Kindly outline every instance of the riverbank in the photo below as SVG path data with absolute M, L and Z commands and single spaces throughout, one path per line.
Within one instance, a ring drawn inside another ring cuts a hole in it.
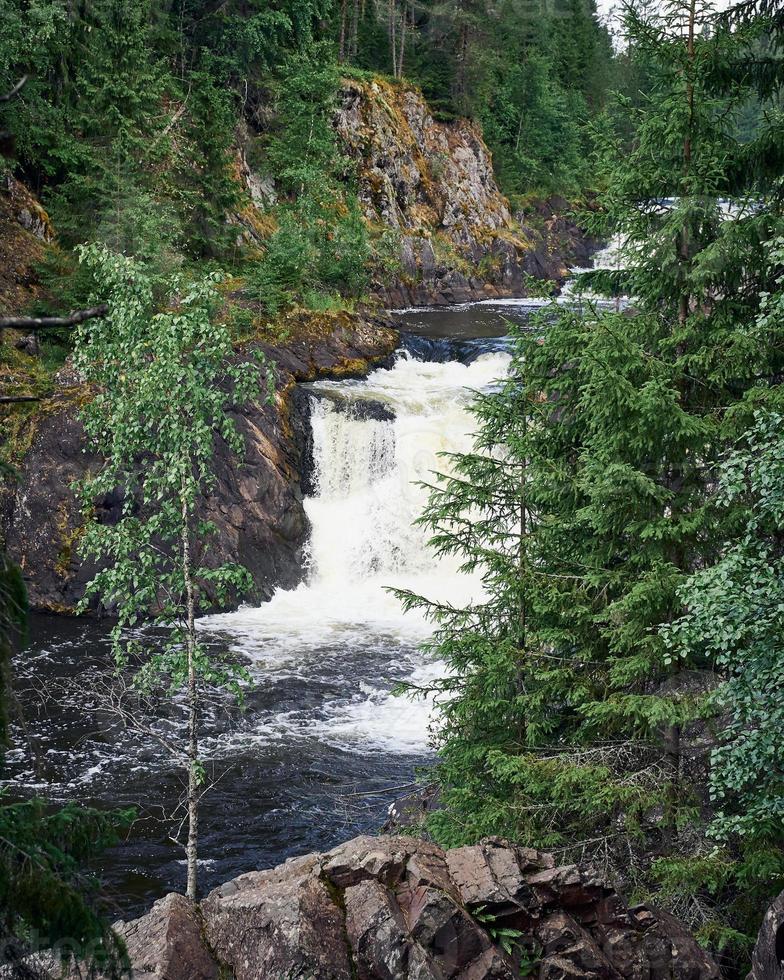
M 217 980 L 228 973 L 237 980 L 279 980 L 283 977 L 323 980 L 401 980 L 415 977 L 425 980 L 509 980 L 532 975 L 540 980 L 625 978 L 715 980 L 720 976 L 714 961 L 673 917 L 642 904 L 629 908 L 612 889 L 576 866 L 559 866 L 553 855 L 495 840 L 444 852 L 435 845 L 403 837 L 359 837 L 326 853 L 305 855 L 276 868 L 251 872 L 214 890 L 198 905 L 179 895 L 169 895 L 142 918 L 119 927 L 137 976 L 148 971 L 172 980 Z
M 442 464 L 439 454 L 470 449 L 473 420 L 466 410 L 473 390 L 488 387 L 504 373 L 509 356 L 498 348 L 471 359 L 423 360 L 402 356 L 363 377 L 323 378 L 298 388 L 309 406 L 312 482 L 301 503 L 310 533 L 304 584 L 277 590 L 271 601 L 200 620 L 203 641 L 217 657 L 231 651 L 253 678 L 241 713 L 218 697 L 204 716 L 203 748 L 212 789 L 202 800 L 200 820 L 204 886 L 212 887 L 251 868 L 273 865 L 290 856 L 330 847 L 351 835 L 376 831 L 402 784 L 411 783 L 417 768 L 429 762 L 430 701 L 412 702 L 393 693 L 396 683 L 412 680 L 425 686 L 442 669 L 421 654 L 432 627 L 422 615 L 405 614 L 386 586 L 399 585 L 460 602 L 477 584 L 425 547 L 426 531 L 413 525 L 427 493 L 417 483 Z M 10 792 L 44 792 L 58 802 L 76 798 L 102 807 L 135 806 L 140 810 L 131 838 L 105 856 L 101 871 L 125 909 L 146 909 L 154 899 L 183 885 L 182 850 L 169 838 L 165 815 L 176 811 L 181 789 L 178 772 L 153 741 L 123 727 L 88 682 L 111 667 L 107 624 L 81 617 L 36 616 L 29 646 L 16 663 L 17 690 L 32 737 L 31 747 L 18 732 L 18 751 L 6 757 Z M 171 719 L 153 715 L 147 724 L 164 732 Z M 499 314 L 497 334 L 504 334 L 504 318 Z
M 220 442 L 216 447 L 217 486 L 203 504 L 203 516 L 217 526 L 211 557 L 215 562 L 240 561 L 253 575 L 255 593 L 245 599 L 267 599 L 276 587 L 292 588 L 302 580 L 304 569 L 302 554 L 308 535 L 308 524 L 302 506 L 300 457 L 290 397 L 296 382 L 361 374 L 395 350 L 399 336 L 388 317 L 375 314 L 315 314 L 300 311 L 278 321 L 278 339 L 251 338 L 238 345 L 238 357 L 252 357 L 259 351 L 265 355 L 274 375 L 274 399 L 255 402 L 235 415 L 246 448 L 243 460 L 234 460 Z M 72 487 L 96 461 L 86 450 L 77 408 L 87 394 L 67 365 L 54 375 L 52 390 L 25 419 L 16 435 L 25 450 L 20 455 L 17 478 L 5 493 L 3 526 L 9 555 L 22 569 L 33 610 L 72 614 L 95 570 L 79 559 L 77 546 L 83 522 Z M 101 508 L 103 520 L 110 521 L 119 501 L 107 499 Z

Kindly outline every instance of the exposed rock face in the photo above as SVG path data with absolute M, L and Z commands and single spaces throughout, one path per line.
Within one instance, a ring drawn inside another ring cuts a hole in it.
M 48 215 L 35 196 L 20 182 L 8 173 L 3 179 L 4 183 L 4 190 L 7 196 L 11 212 L 17 223 L 36 238 L 44 242 L 53 241 L 54 235 Z
M 576 978 L 624 980 L 713 980 L 719 976 L 716 965 L 674 918 L 643 906 L 628 909 L 614 892 L 573 866 L 559 867 L 551 855 L 489 839 L 476 846 L 444 852 L 436 845 L 404 837 L 359 837 L 329 852 L 294 859 L 274 869 L 248 873 L 215 890 L 197 907 L 178 896 L 167 896 L 142 918 L 122 927 L 137 977 L 196 978 L 230 977 L 241 980 L 510 980 L 528 975 L 547 980 Z
M 784 892 L 782 892 L 770 906 L 764 918 L 752 958 L 752 969 L 746 980 L 784 980 Z
M 246 447 L 244 459 L 236 461 L 221 442 L 216 445 L 217 486 L 204 504 L 203 515 L 217 525 L 217 534 L 211 541 L 211 562 L 238 561 L 251 571 L 258 597 L 269 596 L 276 586 L 294 587 L 303 575 L 301 552 L 309 534 L 300 485 L 300 443 L 293 437 L 292 400 L 290 396 L 296 380 L 357 373 L 391 352 L 397 344 L 397 333 L 382 323 L 360 318 L 346 318 L 345 322 L 299 332 L 296 339 L 276 348 L 261 346 L 275 365 L 277 375 L 276 396 L 274 404 L 250 404 L 234 415 Z M 84 451 L 84 434 L 77 416 L 77 406 L 84 392 L 67 370 L 60 373 L 58 391 L 42 406 L 32 447 L 26 455 L 7 520 L 6 537 L 9 554 L 23 569 L 33 608 L 70 613 L 80 599 L 95 569 L 79 560 L 77 547 L 81 522 L 71 484 L 98 462 Z M 105 523 L 114 520 L 120 500 L 106 499 L 100 517 Z
M 459 303 L 474 299 L 525 295 L 528 275 L 560 282 L 567 276 L 569 265 L 585 265 L 587 253 L 599 246 L 563 215 L 567 201 L 543 202 L 537 215 L 513 215 L 495 180 L 491 155 L 476 124 L 460 119 L 447 123 L 436 121 L 419 91 L 404 84 L 380 80 L 365 82 L 345 79 L 341 89 L 334 125 L 345 152 L 355 162 L 361 208 L 371 227 L 389 229 L 397 238 L 399 271 L 375 283 L 374 291 L 386 308 Z M 238 151 L 237 176 L 252 203 L 231 221 L 240 227 L 239 241 L 261 242 L 270 229 L 264 223 L 276 191 L 269 178 L 251 170 L 241 147 Z M 239 133 L 242 148 L 247 134 Z
M 435 122 L 423 98 L 414 90 L 379 82 L 365 83 L 345 81 L 335 127 L 347 151 L 356 161 L 360 178 L 360 200 L 367 216 L 400 230 L 417 232 L 438 227 L 445 229 L 454 244 L 472 246 L 477 235 L 511 226 L 511 212 L 496 184 L 489 153 L 474 125 L 464 120 L 448 125 Z
M 121 931 L 133 969 L 134 980 L 219 980 L 219 967 L 203 941 L 201 916 L 197 907 L 182 895 L 170 894 L 157 903 L 147 916 L 123 926 Z
M 47 214 L 37 200 L 22 183 L 9 174 L 0 177 L 0 314 L 20 312 L 38 294 L 33 267 L 43 256 L 46 244 L 52 240 L 53 234 Z
M 466 120 L 443 123 L 435 121 L 419 91 L 382 81 L 368 83 L 345 80 L 335 126 L 346 151 L 356 161 L 361 206 L 368 220 L 399 232 L 401 273 L 395 281 L 378 285 L 379 296 L 390 307 L 463 302 L 472 299 L 526 294 L 526 275 L 562 281 L 577 256 L 570 254 L 580 235 L 577 227 L 555 217 L 555 211 L 545 216 L 550 224 L 540 229 L 514 218 L 495 181 L 491 156 L 476 125 Z

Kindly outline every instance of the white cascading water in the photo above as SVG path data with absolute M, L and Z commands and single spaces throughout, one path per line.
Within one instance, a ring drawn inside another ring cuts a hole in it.
M 351 651 L 372 669 L 351 698 L 336 696 L 310 716 L 295 708 L 266 724 L 267 737 L 288 737 L 305 732 L 356 750 L 375 749 L 419 752 L 427 747 L 430 705 L 389 694 L 392 681 L 406 678 L 420 684 L 441 673 L 439 663 L 424 663 L 417 647 L 432 629 L 420 612 L 403 613 L 399 601 L 386 590 L 392 585 L 459 605 L 478 593 L 478 582 L 459 572 L 455 561 L 437 560 L 426 545 L 427 532 L 413 524 L 427 501 L 427 490 L 417 484 L 450 465 L 439 454 L 470 450 L 475 421 L 467 409 L 474 391 L 486 389 L 505 375 L 510 358 L 504 353 L 487 353 L 470 364 L 421 362 L 401 356 L 392 368 L 375 370 L 365 380 L 316 383 L 313 387 L 312 423 L 316 494 L 304 502 L 311 525 L 308 581 L 295 590 L 277 592 L 266 605 L 204 619 L 203 627 L 230 635 L 236 648 L 252 659 L 261 684 L 285 676 L 311 677 L 334 659 L 333 677 L 339 677 Z M 395 418 L 373 417 L 373 411 L 357 411 L 359 402 L 380 403 Z
M 617 234 L 604 248 L 593 254 L 591 268 L 575 268 L 570 271 L 576 276 L 581 273 L 604 269 L 611 270 L 618 270 L 621 266 L 622 260 L 623 238 Z M 578 288 L 579 279 L 571 278 L 564 283 L 558 298 L 559 304 L 564 305 L 578 304 L 582 301 L 595 303 L 597 307 L 610 308 L 616 303 L 588 290 Z

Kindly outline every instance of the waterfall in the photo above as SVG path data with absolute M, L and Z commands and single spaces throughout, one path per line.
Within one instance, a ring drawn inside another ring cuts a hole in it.
M 311 712 L 297 707 L 264 724 L 288 737 L 305 733 L 357 750 L 423 751 L 427 744 L 431 706 L 389 694 L 394 681 L 407 679 L 421 684 L 443 672 L 442 664 L 424 662 L 417 646 L 430 635 L 432 626 L 420 612 L 404 613 L 389 587 L 408 588 L 426 596 L 459 604 L 479 595 L 479 581 L 460 573 L 456 559 L 437 559 L 427 545 L 427 532 L 414 524 L 424 508 L 429 491 L 418 483 L 433 481 L 433 473 L 449 468 L 448 454 L 471 450 L 475 423 L 469 408 L 475 390 L 486 390 L 505 375 L 510 358 L 506 353 L 487 353 L 468 364 L 421 362 L 402 354 L 392 368 L 375 370 L 364 380 L 322 381 L 309 386 L 312 395 L 311 416 L 315 493 L 304 501 L 311 524 L 307 581 L 294 590 L 279 590 L 265 606 L 205 618 L 203 627 L 229 635 L 235 648 L 250 658 L 261 683 L 296 677 L 311 684 L 321 677 L 345 686 Z
M 311 587 L 344 589 L 372 585 L 414 585 L 419 578 L 434 578 L 459 589 L 454 564 L 436 560 L 427 547 L 427 532 L 414 524 L 426 505 L 428 493 L 420 484 L 433 481 L 433 471 L 448 469 L 449 462 L 442 454 L 463 452 L 471 449 L 474 421 L 468 410 L 473 390 L 486 388 L 505 373 L 507 356 L 489 353 L 467 366 L 454 361 L 438 364 L 401 357 L 392 369 L 376 371 L 362 382 L 324 382 L 315 386 L 312 419 L 316 494 L 305 501 L 312 528 L 310 547 Z
M 624 246 L 624 239 L 619 235 L 615 235 L 605 247 L 594 253 L 591 267 L 581 268 L 573 268 L 571 272 L 573 277 L 585 272 L 604 269 L 611 270 L 618 270 L 621 266 L 622 250 Z M 558 299 L 559 304 L 567 306 L 580 305 L 582 301 L 590 302 L 598 308 L 610 309 L 617 305 L 614 301 L 582 288 L 578 289 L 578 279 L 570 278 L 564 284 Z M 626 306 L 625 302 L 621 302 L 620 306 Z

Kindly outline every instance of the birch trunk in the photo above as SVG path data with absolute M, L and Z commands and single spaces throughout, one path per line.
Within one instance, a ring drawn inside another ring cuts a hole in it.
M 405 1 L 402 8 L 400 36 L 400 44 L 399 55 L 397 61 L 397 73 L 396 77 L 402 78 L 403 74 L 403 68 L 407 33 L 408 5 Z
M 186 637 L 187 659 L 188 743 L 187 753 L 188 763 L 187 809 L 188 813 L 188 834 L 186 850 L 187 872 L 186 896 L 195 902 L 197 898 L 198 801 L 199 780 L 197 767 L 199 758 L 198 729 L 199 696 L 196 667 L 195 602 L 190 554 L 188 505 L 183 489 L 182 500 L 182 527 L 181 544 L 186 600 Z
M 392 60 L 392 73 L 393 77 L 397 77 L 397 48 L 396 25 L 396 0 L 388 0 L 388 23 L 389 43 Z
M 339 62 L 343 63 L 346 56 L 346 39 L 347 17 L 347 10 L 348 0 L 341 0 L 340 17 L 339 48 Z

